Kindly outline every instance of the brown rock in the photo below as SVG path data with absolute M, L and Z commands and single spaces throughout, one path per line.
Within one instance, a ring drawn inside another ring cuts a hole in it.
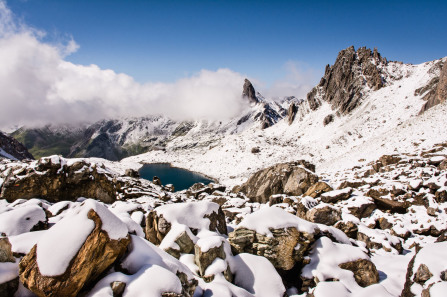
M 352 206 L 348 208 L 348 209 L 352 215 L 353 215 L 360 219 L 362 218 L 369 217 L 376 207 L 375 203 L 371 201 L 365 201 L 365 202 L 361 204 L 358 206 Z
M 433 276 L 428 267 L 424 264 L 420 264 L 420 265 L 418 268 L 413 280 L 418 283 L 422 284 L 424 283 Z
M 317 183 L 311 186 L 304 194 L 304 196 L 309 196 L 313 198 L 315 198 L 321 195 L 322 194 L 333 190 L 333 188 L 326 183 L 324 182 L 317 182 Z
M 52 163 L 52 159 L 46 158 L 40 159 L 35 168 L 28 168 L 18 177 L 12 174 L 7 177 L 4 182 L 1 189 L 1 196 L 10 202 L 20 199 L 41 198 L 51 202 L 57 202 L 65 200 L 73 201 L 80 197 L 87 197 L 96 199 L 106 203 L 113 203 L 116 199 L 117 193 L 124 184 L 107 174 L 97 170 L 96 164 L 92 164 L 81 161 L 75 163 L 70 166 L 58 162 Z
M 407 210 L 410 205 L 407 201 L 403 202 L 401 202 L 389 199 L 377 197 L 377 198 L 373 197 L 374 201 L 377 206 L 377 208 L 383 211 L 389 211 L 392 213 L 399 213 L 403 214 L 407 212 Z
M 36 244 L 32 249 L 20 262 L 19 267 L 20 281 L 30 290 L 38 296 L 76 296 L 84 286 L 92 283 L 120 257 L 125 251 L 127 246 L 130 241 L 129 237 L 118 240 L 110 239 L 107 233 L 101 229 L 102 223 L 101 218 L 92 208 L 88 213 L 88 218 L 95 222 L 95 227 L 91 234 L 89 235 L 77 254 L 70 263 L 65 273 L 57 276 L 46 276 L 41 274 L 37 265 Z
M 327 115 L 323 120 L 323 125 L 325 126 L 329 124 L 334 121 L 334 116 L 331 114 Z
M 311 172 L 315 169 L 314 165 L 302 160 L 301 161 L 286 163 L 281 163 L 259 171 L 250 177 L 247 182 L 242 185 L 238 190 L 242 192 L 253 202 L 266 203 L 271 195 L 278 194 L 286 194 L 292 196 L 298 196 L 304 193 L 314 184 L 318 181 L 318 176 Z
M 364 259 L 360 259 L 355 261 L 344 263 L 339 265 L 340 268 L 352 271 L 354 274 L 355 281 L 362 287 L 366 287 L 370 285 L 375 284 L 379 282 L 379 274 L 375 266 L 371 261 Z
M 15 262 L 15 259 L 11 250 L 11 243 L 10 243 L 8 238 L 6 237 L 2 237 L 4 238 L 0 238 L 0 263 L 3 262 Z
M 4 283 L 1 283 L 0 286 L 0 296 L 5 297 L 14 297 L 16 292 L 17 292 L 19 285 L 19 277 L 17 277 L 13 279 Z
M 357 239 L 358 228 L 357 225 L 350 221 L 346 222 L 340 221 L 333 226 L 338 229 L 339 229 L 345 233 L 348 237 L 353 239 Z
M 243 228 L 237 228 L 235 231 L 229 234 L 229 239 L 233 252 L 236 254 L 244 252 L 266 257 L 277 269 L 288 270 L 292 269 L 297 262 L 302 262 L 305 255 L 314 241 L 314 234 L 310 234 L 303 232 L 299 232 L 296 228 L 276 229 L 271 230 L 273 237 L 265 236 L 256 232 L 256 231 Z
M 341 220 L 341 211 L 329 205 L 325 205 L 321 206 L 318 206 L 311 209 L 307 212 L 306 216 L 307 220 L 312 222 L 326 225 L 331 226 L 335 224 L 336 222 Z
M 126 283 L 119 281 L 114 281 L 114 282 L 110 284 L 112 289 L 113 295 L 113 297 L 122 297 L 123 294 L 126 286 Z

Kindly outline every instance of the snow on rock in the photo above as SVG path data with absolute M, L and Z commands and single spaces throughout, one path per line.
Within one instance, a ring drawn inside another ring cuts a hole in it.
M 332 242 L 328 237 L 322 237 L 315 242 L 313 247 L 309 254 L 310 262 L 303 268 L 301 276 L 305 279 L 304 284 L 306 285 L 315 280 L 316 283 L 332 279 L 336 279 L 343 283 L 350 292 L 355 291 L 375 283 L 379 282 L 379 276 L 375 265 L 371 262 L 369 257 L 360 249 L 356 247 Z
M 0 233 L 4 233 L 4 234 L 9 236 L 16 235 L 28 232 L 32 230 L 37 230 L 45 228 L 47 223 L 47 218 L 44 210 L 40 207 L 36 205 L 30 205 L 28 206 L 17 207 L 9 211 L 4 212 L 0 214 Z
M 38 295 L 45 295 L 48 290 L 59 296 L 72 296 L 77 294 L 85 284 L 96 280 L 118 257 L 124 253 L 129 242 L 127 226 L 101 203 L 93 200 L 87 199 L 76 207 L 60 221 L 42 235 L 29 253 L 22 258 L 19 266 L 20 280 L 25 286 Z
M 268 260 L 263 257 L 258 256 L 245 253 L 242 253 L 229 259 L 230 268 L 234 276 L 234 284 L 245 289 L 257 297 L 281 297 L 284 295 L 285 289 L 281 278 L 276 271 L 274 267 Z

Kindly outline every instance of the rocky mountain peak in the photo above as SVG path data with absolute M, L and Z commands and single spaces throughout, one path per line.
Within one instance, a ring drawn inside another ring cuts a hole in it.
M 256 92 L 251 82 L 247 79 L 245 79 L 243 88 L 242 97 L 244 98 L 248 98 L 249 102 L 252 103 L 258 103 L 259 101 L 257 97 L 256 96 Z
M 311 109 L 316 109 L 320 104 L 321 100 L 327 101 L 332 105 L 333 109 L 337 109 L 340 113 L 344 114 L 348 113 L 358 106 L 363 95 L 366 89 L 377 90 L 383 87 L 385 83 L 385 78 L 382 72 L 382 68 L 388 64 L 387 59 L 382 57 L 376 48 L 372 50 L 365 47 L 358 48 L 357 50 L 352 46 L 339 52 L 339 53 L 333 66 L 326 65 L 325 73 L 320 82 L 307 96 Z
M 9 136 L 1 132 L 0 133 L 0 157 L 13 158 L 20 160 L 27 159 L 34 159 L 34 158 L 31 153 L 29 153 L 26 147 L 21 143 L 12 137 Z

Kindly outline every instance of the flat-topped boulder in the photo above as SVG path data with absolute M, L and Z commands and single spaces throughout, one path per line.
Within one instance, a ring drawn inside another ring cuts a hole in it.
M 315 167 L 314 165 L 301 159 L 300 161 L 278 164 L 259 171 L 254 174 L 242 185 L 234 190 L 243 193 L 254 202 L 267 203 L 271 195 L 278 194 L 285 194 L 293 196 L 298 196 L 303 194 L 313 185 L 318 182 L 318 176 L 314 173 Z

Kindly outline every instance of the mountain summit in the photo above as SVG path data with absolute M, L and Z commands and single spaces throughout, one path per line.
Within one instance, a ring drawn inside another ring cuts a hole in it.
M 251 82 L 247 79 L 245 79 L 243 87 L 242 97 L 248 99 L 250 103 L 258 103 L 259 101 L 257 97 L 256 96 L 256 92 Z

